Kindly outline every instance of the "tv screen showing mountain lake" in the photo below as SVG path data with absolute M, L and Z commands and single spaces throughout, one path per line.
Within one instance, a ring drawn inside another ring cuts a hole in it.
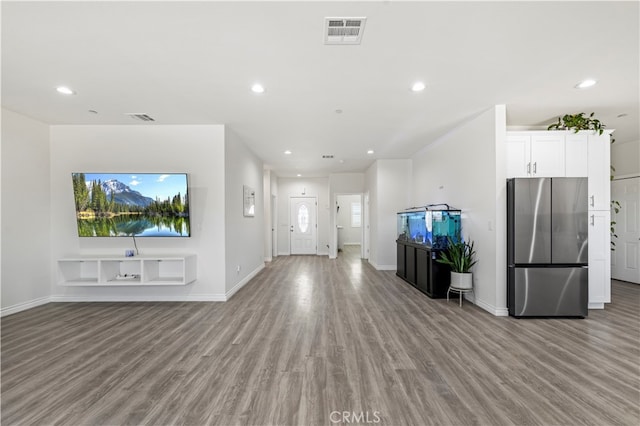
M 129 236 L 154 237 L 190 237 L 188 186 L 186 174 L 168 173 L 161 174 L 140 173 L 72 173 L 73 190 L 79 237 L 106 237 Z

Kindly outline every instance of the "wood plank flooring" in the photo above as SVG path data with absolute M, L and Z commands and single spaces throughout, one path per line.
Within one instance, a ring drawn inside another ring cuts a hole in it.
M 278 257 L 227 303 L 53 303 L 3 318 L 1 330 L 1 425 L 301 425 L 362 424 L 409 425 L 640 425 L 640 286 L 614 281 L 612 301 L 603 311 L 591 311 L 585 320 L 496 318 L 466 301 L 461 309 L 455 301 L 429 299 L 389 272 L 379 272 L 358 258 L 354 248 L 348 247 L 337 260 L 312 256 Z

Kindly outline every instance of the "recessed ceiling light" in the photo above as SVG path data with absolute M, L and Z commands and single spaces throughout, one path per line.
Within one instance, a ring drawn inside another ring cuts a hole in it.
M 284 153 L 286 155 L 291 155 L 292 153 L 293 152 L 289 150 L 285 150 Z
M 57 92 L 67 95 L 71 95 L 75 94 L 75 92 L 69 88 L 65 86 L 60 86 L 56 88 Z
M 298 177 L 299 177 L 303 176 L 300 174 L 295 175 Z
M 374 154 L 374 150 L 369 150 L 368 149 L 367 154 L 372 155 L 370 154 Z
M 586 79 L 577 84 L 575 87 L 579 89 L 583 89 L 588 88 L 594 86 L 597 82 L 596 80 L 592 79 Z
M 259 94 L 264 93 L 265 89 L 261 84 L 255 83 L 251 88 L 252 92 Z
M 412 85 L 411 90 L 414 92 L 418 92 L 423 91 L 426 87 L 426 86 L 423 82 L 419 81 L 417 81 Z

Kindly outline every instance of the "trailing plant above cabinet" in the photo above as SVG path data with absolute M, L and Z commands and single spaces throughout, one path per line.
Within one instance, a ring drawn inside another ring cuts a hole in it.
M 548 126 L 547 130 L 573 130 L 575 134 L 582 130 L 592 130 L 600 135 L 604 133 L 606 126 L 598 119 L 594 117 L 595 113 L 593 112 L 587 116 L 583 112 L 575 114 L 566 114 L 558 118 L 558 122 Z M 614 144 L 615 139 L 611 136 L 610 142 Z
M 571 114 L 566 114 L 563 116 L 558 118 L 558 122 L 553 124 L 549 125 L 547 130 L 572 130 L 576 133 L 581 130 L 592 130 L 602 135 L 606 126 L 600 122 L 600 120 L 593 117 L 595 113 L 593 111 L 589 116 L 585 116 L 585 113 Z

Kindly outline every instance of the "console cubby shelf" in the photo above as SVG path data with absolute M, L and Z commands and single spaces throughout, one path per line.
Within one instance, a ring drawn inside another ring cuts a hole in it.
M 58 285 L 65 286 L 141 286 L 186 285 L 196 280 L 196 255 L 154 256 L 146 255 L 133 257 L 111 256 L 87 256 L 59 259 L 57 263 L 58 275 Z

